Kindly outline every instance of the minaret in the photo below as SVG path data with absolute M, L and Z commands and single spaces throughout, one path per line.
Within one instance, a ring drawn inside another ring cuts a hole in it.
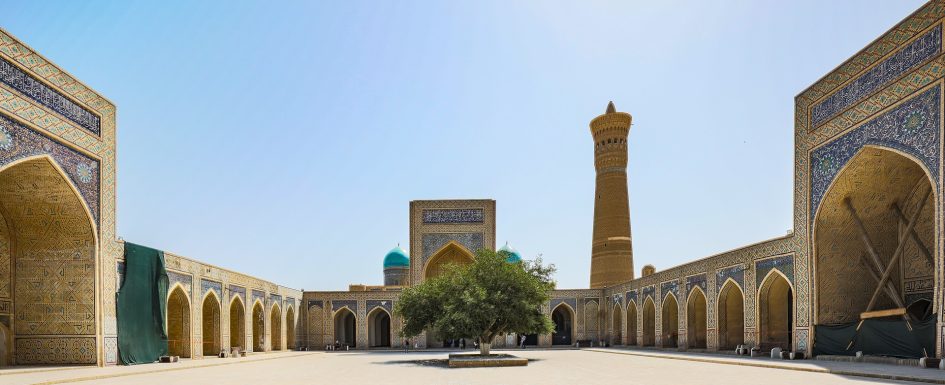
M 627 173 L 628 153 L 627 140 L 632 119 L 630 114 L 616 111 L 614 104 L 610 101 L 605 113 L 594 118 L 590 123 L 590 128 L 594 141 L 596 180 L 590 287 L 599 288 L 625 282 L 633 279 L 632 245 L 630 224 Z

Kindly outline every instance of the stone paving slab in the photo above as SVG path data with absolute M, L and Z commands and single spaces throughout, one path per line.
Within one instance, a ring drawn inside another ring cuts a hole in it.
M 320 352 L 268 352 L 251 354 L 246 357 L 236 358 L 221 358 L 211 357 L 200 359 L 183 359 L 177 363 L 157 363 L 126 366 L 108 366 L 104 367 L 90 366 L 74 366 L 16 367 L 0 369 L 0 385 L 53 384 L 97 380 L 106 378 L 132 376 L 152 373 L 248 363 L 318 354 Z
M 70 383 L 103 385 L 274 384 L 382 384 L 387 385 L 412 384 L 550 384 L 715 385 L 812 385 L 816 384 L 847 385 L 879 384 L 920 385 L 931 381 L 909 382 L 884 378 L 843 375 L 827 371 L 820 361 L 780 362 L 772 360 L 751 360 L 717 355 L 613 349 L 555 350 L 526 349 L 522 350 L 496 350 L 529 359 L 529 365 L 524 367 L 484 368 L 449 368 L 445 362 L 448 352 L 342 352 L 331 354 L 319 352 L 294 352 L 263 354 L 240 359 L 216 359 L 190 360 L 176 364 L 154 364 L 129 367 L 67 368 L 41 372 L 22 370 L 18 373 L 0 375 L 0 383 L 21 385 Z M 889 365 L 878 365 L 883 370 L 924 370 L 916 368 L 902 368 Z M 784 370 L 786 365 L 809 369 Z M 928 369 L 928 375 L 939 375 L 940 371 Z M 842 363 L 841 367 L 850 368 L 857 364 Z
M 945 384 L 945 371 L 936 369 L 928 369 L 916 367 L 874 363 L 859 363 L 832 361 L 824 361 L 808 359 L 804 360 L 787 360 L 773 359 L 769 357 L 753 357 L 706 353 L 676 352 L 629 348 L 594 348 L 585 350 L 594 352 L 618 354 L 719 364 L 734 365 L 834 374 L 891 380 L 921 382 L 939 384 Z

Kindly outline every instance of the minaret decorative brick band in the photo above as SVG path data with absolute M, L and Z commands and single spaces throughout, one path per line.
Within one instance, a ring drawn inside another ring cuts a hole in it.
M 627 140 L 632 120 L 631 114 L 616 111 L 614 104 L 609 102 L 605 114 L 599 115 L 590 122 L 590 128 L 594 141 L 596 180 L 590 284 L 590 288 L 600 288 L 633 280 L 632 244 L 630 224 L 627 173 L 628 153 Z

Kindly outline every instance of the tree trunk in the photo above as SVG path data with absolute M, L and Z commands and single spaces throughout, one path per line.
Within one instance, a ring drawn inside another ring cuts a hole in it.
M 488 356 L 490 353 L 491 343 L 486 343 L 480 342 L 480 355 L 483 356 Z

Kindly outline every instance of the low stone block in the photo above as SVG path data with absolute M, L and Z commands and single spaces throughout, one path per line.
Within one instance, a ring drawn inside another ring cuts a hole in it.
M 491 354 L 487 356 L 483 356 L 478 354 L 449 354 L 448 367 L 453 368 L 494 367 L 523 366 L 527 366 L 528 359 L 505 354 Z

